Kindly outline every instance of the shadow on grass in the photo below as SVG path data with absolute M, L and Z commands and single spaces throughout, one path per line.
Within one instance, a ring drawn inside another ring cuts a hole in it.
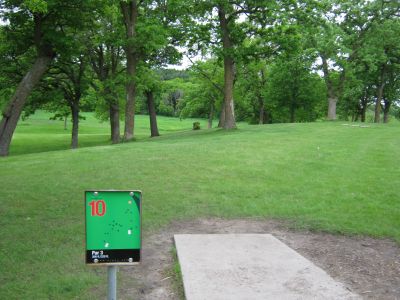
M 65 135 L 25 134 L 18 134 L 12 142 L 10 149 L 10 156 L 17 156 L 21 155 L 55 151 L 70 150 L 70 135 Z M 194 130 L 176 131 L 161 135 L 157 137 L 153 137 L 142 135 L 138 135 L 131 140 L 127 141 L 122 140 L 118 145 L 148 142 L 165 142 L 163 141 L 174 142 L 180 140 L 183 138 L 192 138 L 196 139 L 209 137 L 211 135 L 219 136 L 231 134 L 238 130 L 225 130 L 218 128 L 214 129 L 209 129 L 193 131 Z M 79 137 L 79 149 L 84 148 L 100 146 L 109 146 L 116 145 L 111 142 L 109 135 L 105 134 L 81 134 Z
M 22 134 L 16 136 L 11 145 L 10 150 L 10 156 L 13 156 L 29 154 L 63 150 L 67 150 L 71 149 L 70 143 L 70 135 L 37 135 L 33 134 L 27 135 L 20 135 Z M 103 134 L 97 134 L 93 135 L 89 134 L 82 134 L 79 139 L 79 148 L 93 147 L 98 146 L 113 145 L 109 139 L 109 135 Z

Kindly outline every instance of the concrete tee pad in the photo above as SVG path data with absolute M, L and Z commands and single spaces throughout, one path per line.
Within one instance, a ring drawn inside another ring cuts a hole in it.
M 327 273 L 271 235 L 267 234 L 183 234 L 174 236 L 178 257 L 182 272 L 185 295 L 188 300 L 217 300 L 227 299 L 232 300 L 285 299 L 362 299 L 357 295 L 352 293 L 342 284 L 331 278 Z

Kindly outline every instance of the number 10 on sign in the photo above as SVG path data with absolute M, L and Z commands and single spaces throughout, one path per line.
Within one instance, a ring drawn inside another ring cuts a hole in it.
M 100 216 L 100 217 L 105 215 L 106 211 L 106 205 L 104 201 L 105 200 L 99 200 L 95 201 L 91 201 L 89 204 L 90 207 L 91 205 L 91 215 L 94 216 Z M 101 206 L 101 211 L 100 209 Z

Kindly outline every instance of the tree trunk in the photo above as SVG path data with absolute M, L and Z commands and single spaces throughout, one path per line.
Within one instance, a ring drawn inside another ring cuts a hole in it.
M 135 102 L 136 86 L 135 82 L 131 79 L 130 79 L 126 86 L 126 94 L 125 117 L 124 140 L 128 141 L 133 139 L 134 135 L 134 128 L 135 106 Z M 130 78 L 134 78 L 136 71 L 136 63 L 131 59 L 133 58 L 128 56 L 127 61 L 127 71 L 130 77 Z
M 79 123 L 79 101 L 75 102 L 73 102 L 71 106 L 70 105 L 72 117 L 72 133 L 71 144 L 71 148 L 74 149 L 78 148 L 78 141 Z
M 289 111 L 290 109 L 290 123 L 294 123 L 295 121 L 295 108 L 293 103 L 291 103 L 290 107 Z
M 259 124 L 261 125 L 265 123 L 265 105 L 263 99 L 259 99 Z
M 119 110 L 119 104 L 112 101 L 110 101 L 109 104 L 110 121 L 111 135 L 111 140 L 113 144 L 116 144 L 120 142 L 120 129 Z
M 152 91 L 146 91 L 147 104 L 148 108 L 150 123 L 150 125 L 151 137 L 155 137 L 160 135 L 158 130 L 157 121 L 156 111 L 155 109 L 154 96 Z
M 126 86 L 126 96 L 125 117 L 124 140 L 128 141 L 133 139 L 134 135 L 134 126 L 135 106 L 135 102 L 136 86 L 135 79 L 137 63 L 137 54 L 134 48 L 133 41 L 132 41 L 136 34 L 136 28 L 138 13 L 137 0 L 133 0 L 128 2 L 121 1 L 120 4 L 123 16 L 126 29 L 127 44 L 125 48 L 126 55 L 127 61 L 127 70 L 128 82 Z
M 360 114 L 361 118 L 361 122 L 365 122 L 366 120 L 366 113 L 368 102 L 368 89 L 366 89 L 364 95 L 364 96 L 361 100 Z
M 218 126 L 218 128 L 223 128 L 225 121 L 225 104 L 226 103 L 222 102 L 220 116 Z
M 259 110 L 259 124 L 261 125 L 266 123 L 266 116 L 265 105 L 261 90 L 259 91 L 258 92 Z M 263 90 L 266 84 L 265 74 L 263 69 L 261 69 L 259 73 L 261 78 L 261 86 Z
M 363 124 L 366 120 L 366 106 L 363 106 L 361 109 L 360 115 L 361 117 L 361 122 L 363 122 Z
M 381 106 L 381 102 L 383 97 L 383 93 L 384 85 L 382 82 L 378 87 L 378 89 L 377 98 L 375 104 L 375 108 L 374 123 L 378 123 L 380 122 Z
M 326 86 L 327 90 L 328 106 L 328 112 L 327 119 L 330 120 L 336 120 L 336 105 L 338 101 L 338 98 L 335 92 L 334 86 L 330 76 L 327 59 L 324 55 L 320 55 L 322 60 L 322 65 L 323 69 L 324 79 Z
M 224 87 L 225 117 L 225 121 L 223 127 L 225 129 L 231 129 L 236 128 L 235 118 L 234 113 L 233 87 L 234 75 L 234 64 L 232 58 L 225 58 L 224 61 Z
M 222 31 L 222 38 L 224 54 L 224 104 L 225 113 L 223 127 L 225 129 L 231 129 L 236 128 L 235 118 L 234 113 L 234 107 L 233 92 L 235 72 L 234 68 L 233 51 L 233 45 L 231 40 L 228 25 L 228 21 L 224 10 L 220 5 L 218 8 L 218 13 L 221 31 Z
M 383 84 L 382 84 L 378 87 L 378 91 L 377 98 L 375 104 L 375 108 L 374 123 L 379 123 L 380 121 L 381 108 L 381 104 L 383 93 Z
M 67 123 L 68 117 L 66 114 L 64 117 L 64 130 L 67 130 Z
M 210 105 L 210 110 L 208 118 L 208 129 L 211 129 L 212 127 L 214 115 L 214 102 L 215 101 L 211 100 Z
M 384 100 L 384 105 L 385 103 L 383 111 L 384 113 L 384 121 L 382 122 L 387 123 L 389 122 L 389 115 L 391 103 L 392 102 Z
M 273 123 L 272 122 L 271 117 L 269 111 L 267 110 L 265 110 L 265 116 L 264 114 L 265 119 L 264 123 L 267 124 Z
M 110 87 L 107 86 L 104 90 L 104 97 L 109 106 L 109 113 L 111 140 L 113 144 L 121 143 L 120 142 L 120 111 L 118 99 L 118 95 L 117 95 L 112 91 Z
M 36 59 L 31 69 L 27 73 L 19 84 L 15 92 L 3 114 L 3 118 L 0 123 L 0 156 L 7 156 L 9 152 L 9 148 L 12 138 L 14 132 L 26 101 L 35 86 L 40 80 L 48 68 L 53 58 L 52 54 L 51 56 L 41 56 Z
M 290 123 L 295 123 L 295 114 L 297 106 L 297 103 L 296 103 L 298 95 L 298 88 L 297 71 L 294 75 L 293 73 L 294 79 L 295 79 L 291 89 L 292 90 L 289 108 L 290 116 Z
M 380 121 L 381 107 L 381 103 L 383 99 L 383 93 L 385 84 L 384 80 L 385 72 L 385 66 L 383 66 L 381 70 L 381 72 L 379 80 L 377 95 L 377 98 L 375 104 L 375 110 L 374 123 L 379 123 Z
M 329 97 L 328 100 L 328 117 L 327 115 L 328 120 L 336 120 L 337 116 L 336 115 L 336 109 L 337 103 L 338 101 L 336 97 Z

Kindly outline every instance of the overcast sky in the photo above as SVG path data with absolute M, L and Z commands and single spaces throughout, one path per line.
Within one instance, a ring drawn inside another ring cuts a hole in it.
M 184 55 L 181 61 L 181 64 L 177 65 L 167 65 L 168 70 L 169 69 L 173 69 L 182 70 L 186 69 L 191 66 L 191 63 L 189 59 Z M 193 61 L 201 59 L 199 58 L 201 57 L 194 59 L 193 60 Z
M 182 47 L 178 47 L 178 50 L 183 56 L 180 64 L 176 65 L 167 65 L 168 70 L 169 69 L 173 69 L 182 70 L 189 68 L 192 64 L 192 63 L 190 60 L 190 59 L 194 62 L 204 60 L 208 59 L 201 56 L 202 55 L 197 55 L 189 59 L 185 54 L 185 53 L 187 50 L 186 48 Z

